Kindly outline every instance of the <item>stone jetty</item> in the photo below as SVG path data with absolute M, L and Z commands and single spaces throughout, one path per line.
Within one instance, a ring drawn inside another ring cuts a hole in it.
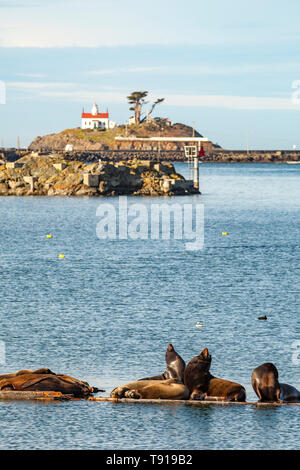
M 58 155 L 41 156 L 36 153 L 30 153 L 14 162 L 7 162 L 0 165 L 0 196 L 104 196 L 127 195 L 162 196 L 195 194 L 200 192 L 194 186 L 192 181 L 187 181 L 184 177 L 177 173 L 172 163 L 136 160 L 115 162 L 102 161 L 87 165 L 79 161 L 66 161 Z

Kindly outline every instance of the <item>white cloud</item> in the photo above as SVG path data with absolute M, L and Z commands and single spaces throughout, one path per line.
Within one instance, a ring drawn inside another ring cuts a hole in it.
M 54 88 L 67 88 L 72 87 L 76 85 L 75 83 L 59 82 L 27 82 L 22 81 L 18 82 L 9 82 L 7 83 L 7 87 L 11 88 L 20 89 L 24 91 L 27 90 L 37 89 L 37 90 L 41 89 Z
M 292 94 L 288 97 L 268 96 L 269 97 L 258 96 L 220 95 L 210 95 L 171 93 L 161 91 L 151 92 L 148 97 L 150 102 L 160 96 L 165 98 L 164 105 L 168 106 L 187 107 L 199 107 L 220 108 L 242 110 L 296 110 L 300 109 L 300 104 L 292 99 Z M 25 98 L 29 91 L 33 99 L 37 99 L 41 97 L 58 98 L 69 101 L 85 103 L 95 101 L 102 103 L 128 103 L 126 98 L 130 91 L 124 88 L 104 87 L 100 89 L 85 89 L 80 83 L 64 82 L 30 82 L 21 81 L 17 82 L 7 82 L 8 89 L 24 92 Z
M 262 97 L 237 96 L 227 95 L 194 95 L 170 94 L 165 96 L 165 104 L 173 106 L 200 107 L 205 107 L 222 108 L 244 110 L 292 110 L 299 109 L 300 107 L 295 105 L 290 98 Z
M 50 90 L 46 91 L 41 91 L 39 96 L 55 98 L 60 98 L 71 101 L 85 103 L 96 101 L 100 103 L 127 103 L 126 97 L 129 92 L 118 92 L 96 91 L 92 91 L 86 90 L 70 92 L 68 91 L 53 91 Z
M 149 99 L 152 100 L 159 96 L 165 97 L 164 105 L 168 106 L 187 107 L 198 107 L 221 108 L 241 110 L 295 110 L 300 109 L 300 105 L 293 102 L 291 98 L 265 97 L 236 96 L 230 95 L 197 95 L 171 94 L 161 92 L 149 94 Z M 104 103 L 126 103 L 126 92 L 107 91 L 92 91 L 86 90 L 71 92 L 73 91 L 54 91 L 49 90 L 45 91 L 41 91 L 40 96 L 54 97 L 65 98 L 63 99 L 79 102 L 90 102 L 95 100 Z
M 16 76 L 24 77 L 29 78 L 45 78 L 46 76 L 45 74 L 35 73 L 17 73 Z
M 266 73 L 264 72 L 274 73 L 285 72 L 293 70 L 299 72 L 300 67 L 298 63 L 294 62 L 281 63 L 275 62 L 276 63 L 252 64 L 226 65 L 219 66 L 217 65 L 202 65 L 190 66 L 182 65 L 174 67 L 175 66 L 159 66 L 129 67 L 87 71 L 86 74 L 91 75 L 116 75 L 124 73 L 154 73 L 159 72 L 180 75 L 226 75 L 232 76 L 234 75 L 255 74 Z
M 90 71 L 86 72 L 89 75 L 113 75 L 123 73 L 147 73 L 161 71 L 167 71 L 169 67 L 157 66 L 147 66 L 143 67 L 128 67 L 111 69 L 107 69 Z
M 236 0 L 200 2 L 196 0 L 185 2 L 170 0 L 152 0 L 149 5 L 138 0 L 131 0 L 127 3 L 123 0 L 91 0 L 87 3 L 81 0 L 12 2 L 12 8 L 1 8 L 1 20 L 0 47 L 98 47 L 102 46 L 169 45 L 181 44 L 186 45 L 216 45 L 233 44 L 237 45 L 273 43 L 279 37 L 281 42 L 298 38 L 298 11 L 288 17 L 285 13 L 287 9 L 284 3 L 276 8 L 271 3 L 269 7 L 264 3 L 264 11 L 271 15 L 278 15 L 277 22 L 268 20 L 261 14 L 256 13 L 261 10 L 261 1 L 255 0 L 247 3 Z M 8 5 L 7 0 L 3 5 Z

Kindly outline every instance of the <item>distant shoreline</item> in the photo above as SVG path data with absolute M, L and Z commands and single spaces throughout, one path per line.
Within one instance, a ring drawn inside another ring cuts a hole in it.
M 79 161 L 85 163 L 92 163 L 100 160 L 117 162 L 135 159 L 140 160 L 147 160 L 175 162 L 185 162 L 187 161 L 183 151 L 167 151 L 127 150 L 73 151 L 75 152 L 51 151 L 50 149 L 46 151 L 38 152 L 40 156 L 46 156 L 50 154 L 57 155 L 60 159 L 62 158 L 67 161 Z M 296 164 L 300 162 L 300 151 L 281 151 L 277 150 L 269 151 L 244 151 L 219 149 L 206 153 L 205 157 L 199 159 L 203 163 L 287 163 Z M 8 149 L 0 152 L 0 161 L 6 162 L 13 162 L 24 156 L 29 150 Z

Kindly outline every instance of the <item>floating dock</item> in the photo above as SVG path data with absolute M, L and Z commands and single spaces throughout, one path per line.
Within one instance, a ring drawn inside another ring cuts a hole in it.
M 52 401 L 57 400 L 62 401 L 71 399 L 71 396 L 64 395 L 60 392 L 55 392 L 51 391 L 47 392 L 39 391 L 12 391 L 0 391 L 0 401 L 32 401 L 38 400 L 43 401 Z
M 271 407 L 275 406 L 275 407 L 287 405 L 288 406 L 300 406 L 300 403 L 290 402 L 276 403 L 278 402 L 243 402 L 208 400 L 199 401 L 195 400 L 177 400 L 155 399 L 132 399 L 126 398 L 118 399 L 120 398 L 100 397 L 89 397 L 88 401 L 104 402 L 134 404 L 144 404 L 167 405 L 174 405 L 197 406 L 202 406 L 215 405 L 219 406 L 238 405 L 242 406 L 243 405 L 263 407 L 266 406 Z
M 220 406 L 237 405 L 241 406 L 243 405 L 261 407 L 295 406 L 300 406 L 300 403 L 290 402 L 285 402 L 281 403 L 273 402 L 268 403 L 266 402 L 239 402 L 220 400 L 205 400 L 201 401 L 193 400 L 179 400 L 157 399 L 139 399 L 121 398 L 123 399 L 106 397 L 88 397 L 87 400 L 93 402 L 106 402 L 120 404 L 136 404 L 159 405 L 180 405 L 202 407 L 212 405 Z M 70 395 L 65 395 L 60 392 L 24 391 L 0 391 L 0 401 L 68 401 L 81 400 Z M 85 400 L 87 398 L 81 398 Z

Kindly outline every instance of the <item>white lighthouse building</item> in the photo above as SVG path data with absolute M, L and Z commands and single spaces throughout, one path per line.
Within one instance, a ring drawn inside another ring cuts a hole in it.
M 115 127 L 117 122 L 111 121 L 110 122 L 108 110 L 106 113 L 99 113 L 98 107 L 96 103 L 94 103 L 92 108 L 91 113 L 85 113 L 83 109 L 83 111 L 81 117 L 81 128 L 84 129 L 111 129 Z

